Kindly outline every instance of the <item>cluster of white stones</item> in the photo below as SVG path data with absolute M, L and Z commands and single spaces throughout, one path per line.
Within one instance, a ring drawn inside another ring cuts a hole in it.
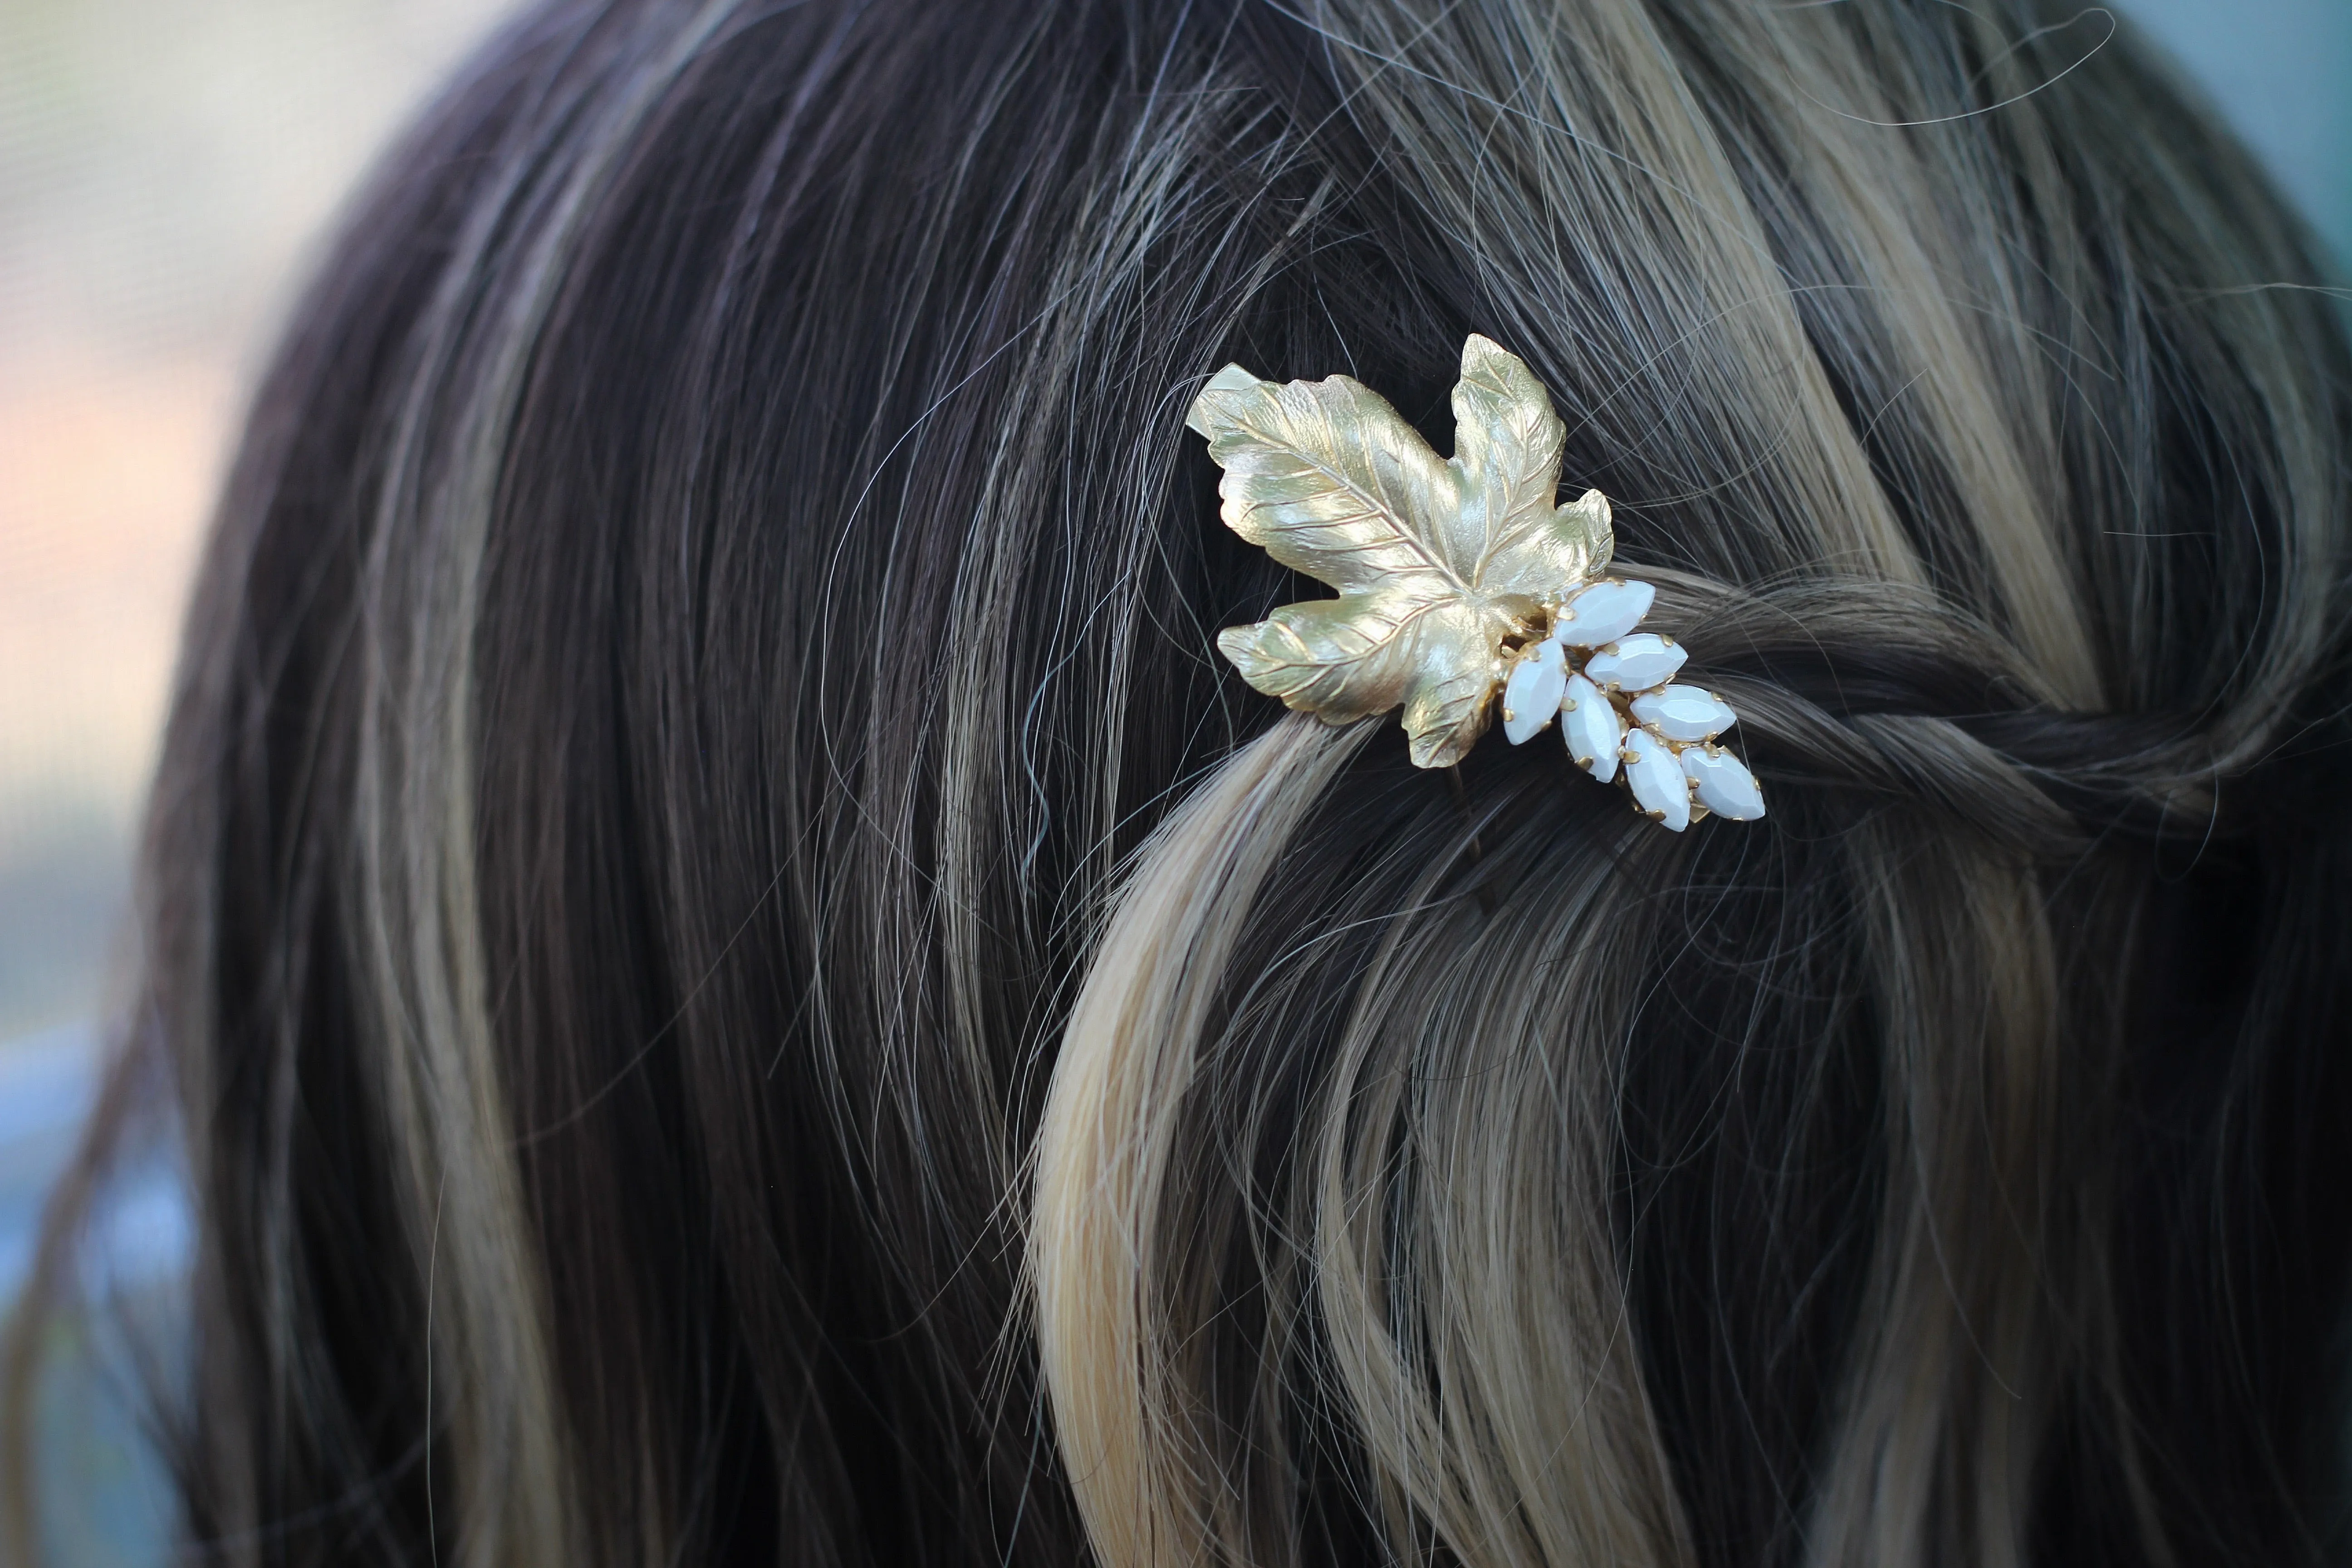
M 1671 684 L 1687 656 L 1670 637 L 1633 631 L 1655 599 L 1653 584 L 1607 578 L 1583 588 L 1553 612 L 1549 637 L 1517 652 L 1505 683 L 1502 716 L 1511 743 L 1525 743 L 1556 717 L 1575 763 L 1603 784 L 1618 777 L 1620 766 L 1637 809 L 1677 833 L 1710 813 L 1742 822 L 1762 818 L 1766 809 L 1757 782 L 1739 758 L 1715 742 L 1737 720 L 1731 709 L 1713 693 L 1696 686 Z

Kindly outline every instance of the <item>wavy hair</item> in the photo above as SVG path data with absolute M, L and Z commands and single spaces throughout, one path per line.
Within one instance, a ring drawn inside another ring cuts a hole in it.
M 170 1068 L 201 1215 L 182 1496 L 193 1558 L 238 1564 L 1587 1564 L 1833 1568 L 2318 1562 L 2347 1548 L 2347 1259 L 2352 1214 L 2352 353 L 2325 264 L 2260 174 L 2124 27 L 2035 0 L 555 0 L 517 20 L 383 163 L 298 311 L 257 398 L 195 595 L 144 856 L 144 977 L 130 1058 Z M 1301 589 L 1215 523 L 1214 474 L 1181 413 L 1214 366 L 1361 378 L 1442 443 L 1454 353 L 1474 330 L 1527 359 L 1569 419 L 1567 479 L 1615 497 L 1620 550 L 1736 710 L 1772 816 L 1664 835 L 1538 744 L 1422 773 L 1388 724 L 1325 729 L 1247 691 L 1212 639 Z M 69 1207 L 45 1257 L 46 1303 L 63 1298 Z

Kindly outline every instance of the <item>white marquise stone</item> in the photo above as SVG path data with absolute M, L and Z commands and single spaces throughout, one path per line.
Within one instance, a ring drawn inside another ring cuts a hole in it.
M 1563 650 L 1558 643 L 1548 640 L 1538 644 L 1514 665 L 1507 682 L 1503 699 L 1504 730 L 1511 744 L 1520 744 L 1538 732 L 1559 710 L 1568 679 Z
M 1600 782 L 1606 783 L 1615 778 L 1624 731 L 1622 721 L 1610 700 L 1582 675 L 1569 677 L 1559 711 L 1562 733 L 1572 759 Z
M 1638 806 L 1659 820 L 1667 828 L 1680 833 L 1690 824 L 1691 790 L 1674 752 L 1664 742 L 1638 726 L 1628 731 L 1623 747 L 1628 784 Z
M 1604 581 L 1583 590 L 1568 601 L 1557 621 L 1554 636 L 1562 643 L 1571 647 L 1596 647 L 1618 640 L 1634 628 L 1650 609 L 1656 593 L 1653 584 L 1638 582 Z
M 1732 820 L 1749 821 L 1759 819 L 1767 814 L 1759 785 L 1741 760 L 1727 751 L 1695 745 L 1683 750 L 1680 760 L 1682 770 L 1696 787 L 1697 800 L 1712 813 Z
M 1702 688 L 1685 685 L 1672 685 L 1635 697 L 1629 705 L 1635 720 L 1678 743 L 1709 741 L 1737 721 L 1731 708 Z
M 1597 685 L 1634 693 L 1664 685 L 1679 669 L 1687 657 L 1685 650 L 1659 635 L 1645 633 L 1622 638 L 1595 653 L 1587 663 L 1584 673 Z

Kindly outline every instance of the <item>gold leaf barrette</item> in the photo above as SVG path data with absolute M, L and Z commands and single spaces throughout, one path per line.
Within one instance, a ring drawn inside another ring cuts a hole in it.
M 1766 812 L 1753 774 L 1714 739 L 1736 721 L 1730 707 L 1704 688 L 1673 683 L 1686 655 L 1670 637 L 1633 631 L 1655 598 L 1651 584 L 1601 575 L 1613 550 L 1609 501 L 1597 489 L 1555 505 L 1566 434 L 1544 388 L 1519 360 L 1482 336 L 1471 336 L 1453 398 L 1456 454 L 1443 461 L 1387 402 L 1348 376 L 1276 385 L 1230 364 L 1207 382 L 1187 416 L 1222 468 L 1223 520 L 1280 563 L 1337 588 L 1339 598 L 1282 605 L 1264 621 L 1222 631 L 1218 645 L 1254 688 L 1337 726 L 1402 707 L 1412 762 L 1426 768 L 1454 764 L 1486 729 L 1498 691 L 1507 739 L 1522 744 L 1557 718 L 1574 762 L 1603 783 L 1622 776 L 1638 809 L 1676 832 L 1708 814 L 1751 821 Z

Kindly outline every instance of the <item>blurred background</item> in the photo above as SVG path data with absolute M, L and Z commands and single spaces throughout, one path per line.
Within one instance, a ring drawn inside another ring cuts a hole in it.
M 41 1197 L 68 1155 L 94 1092 L 100 1023 L 119 992 L 132 827 L 153 755 L 187 582 L 245 393 L 305 267 L 369 159 L 510 0 L 0 0 L 0 1306 L 14 1297 L 30 1262 Z M 135 1382 L 142 1358 L 170 1357 L 179 1322 L 173 1286 L 187 1252 L 188 1219 L 167 1142 L 110 1193 L 89 1265 L 115 1288 L 120 1312 L 43 1327 L 48 1367 L 40 1395 L 42 1530 L 53 1564 L 162 1563 L 169 1513 Z
M 306 264 L 373 153 L 510 0 L 0 0 L 0 1304 L 12 1296 L 28 1264 L 40 1197 L 65 1157 L 92 1093 L 100 1030 L 121 981 L 131 828 L 152 759 L 187 579 L 245 392 Z M 2119 0 L 2119 9 L 2168 47 L 2270 164 L 2341 257 L 2352 249 L 2352 0 Z M 59 1563 L 155 1561 L 163 1522 L 161 1485 L 100 1329 L 60 1324 L 46 1422 L 54 1452 L 52 1542 Z M 169 1288 L 186 1252 L 186 1214 L 164 1149 L 109 1202 L 97 1256 L 118 1280 L 146 1289 L 168 1339 Z

